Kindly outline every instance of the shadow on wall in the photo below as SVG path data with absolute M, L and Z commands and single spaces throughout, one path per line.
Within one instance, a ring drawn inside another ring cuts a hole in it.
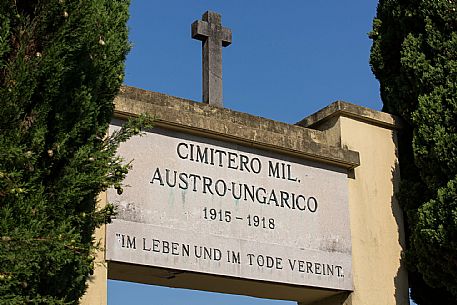
M 405 219 L 403 211 L 399 204 L 397 197 L 398 191 L 399 193 L 401 175 L 400 174 L 399 158 L 398 139 L 398 132 L 392 132 L 392 141 L 394 142 L 396 149 L 395 153 L 397 162 L 396 160 L 394 167 L 393 166 L 391 170 L 392 177 L 391 179 L 393 187 L 393 195 L 391 199 L 391 208 L 394 218 L 399 229 L 405 228 L 399 232 L 399 238 L 398 242 L 404 250 L 406 247 L 406 234 Z M 404 300 L 404 290 L 406 288 L 401 285 L 404 283 L 407 270 L 406 269 L 403 256 L 404 253 L 402 251 L 401 264 L 394 279 L 395 294 L 396 304 L 410 304 L 408 299 Z

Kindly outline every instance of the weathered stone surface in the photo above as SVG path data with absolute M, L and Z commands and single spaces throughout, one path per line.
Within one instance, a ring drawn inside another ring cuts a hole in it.
M 113 190 L 109 192 L 109 202 L 117 202 L 119 209 L 118 219 L 108 227 L 108 248 L 107 257 L 112 263 L 119 262 L 247 279 L 342 290 L 352 290 L 351 257 L 347 194 L 347 170 L 359 165 L 357 152 L 330 145 L 324 132 L 300 127 L 162 94 L 124 86 L 115 101 L 115 116 L 120 119 L 146 112 L 156 117 L 155 128 L 139 139 L 133 139 L 121 147 L 120 153 L 128 160 L 134 159 L 134 169 L 127 178 L 126 184 L 131 185 L 120 198 Z M 204 148 L 207 152 L 221 150 L 236 161 L 242 158 L 257 159 L 264 166 L 256 172 L 233 169 L 234 164 L 210 164 L 188 160 L 197 157 L 187 152 L 188 159 L 183 161 L 178 154 L 180 143 L 192 147 Z M 153 252 L 154 245 L 163 245 L 163 240 L 167 246 L 185 247 L 220 251 L 225 261 L 204 260 L 195 256 Z M 184 174 L 186 187 L 181 188 L 170 180 L 175 173 L 178 180 Z M 236 187 L 250 189 L 243 198 L 238 199 Z M 228 262 L 228 253 L 238 255 L 240 262 Z M 301 215 L 308 200 L 313 211 Z M 275 267 L 258 266 L 272 261 Z M 275 164 L 281 164 L 282 172 L 276 172 Z M 214 212 L 221 218 L 217 221 L 213 220 Z M 230 222 L 225 221 L 227 211 Z
M 202 19 L 194 22 L 191 27 L 192 31 L 192 38 L 197 39 L 202 41 L 202 80 L 203 102 L 219 107 L 223 107 L 222 80 L 222 48 L 231 44 L 232 40 L 232 33 L 230 29 L 222 27 L 221 22 L 221 16 L 214 12 L 208 11 L 203 14 Z
M 213 107 L 209 105 L 150 91 L 125 86 L 121 89 L 121 93 L 115 100 L 115 116 L 119 118 L 148 113 L 156 118 L 155 126 L 178 130 L 211 138 L 219 138 L 248 146 L 260 148 L 302 158 L 339 166 L 343 168 L 354 168 L 360 164 L 358 153 L 338 146 L 329 144 L 329 140 L 324 132 L 283 123 L 223 108 Z
M 255 280 L 342 290 L 352 290 L 351 242 L 349 222 L 347 173 L 344 169 L 245 146 L 164 129 L 155 128 L 141 137 L 136 137 L 121 145 L 119 153 L 128 160 L 132 160 L 133 168 L 125 180 L 126 188 L 121 196 L 113 190 L 108 191 L 108 200 L 118 206 L 119 215 L 108 228 L 107 237 L 108 243 L 107 260 Z M 118 122 L 114 122 L 112 129 L 116 130 Z

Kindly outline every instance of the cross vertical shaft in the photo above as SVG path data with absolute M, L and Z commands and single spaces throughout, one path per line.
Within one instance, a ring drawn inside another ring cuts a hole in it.
M 223 107 L 222 92 L 222 48 L 231 44 L 232 38 L 232 34 L 230 29 L 222 27 L 221 22 L 221 15 L 210 11 L 203 13 L 202 20 L 196 20 L 192 25 L 192 38 L 197 39 L 202 41 L 202 72 L 203 102 L 219 107 Z

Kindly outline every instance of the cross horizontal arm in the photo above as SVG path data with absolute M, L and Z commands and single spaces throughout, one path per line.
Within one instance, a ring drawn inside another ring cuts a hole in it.
M 208 23 L 208 22 L 203 21 L 199 20 L 195 20 L 197 21 L 193 22 L 191 27 L 192 33 L 192 38 L 203 41 L 209 37 L 210 35 L 210 27 Z
M 223 28 L 213 30 L 208 22 L 200 20 L 196 20 L 192 25 L 191 27 L 192 33 L 192 38 L 203 41 L 212 35 L 213 34 L 211 33 L 218 32 L 219 29 L 220 38 L 223 47 L 225 47 L 231 44 L 232 40 L 232 33 L 230 29 L 222 27 Z
M 224 47 L 229 46 L 232 42 L 232 34 L 231 30 L 226 28 L 222 28 L 221 35 L 222 46 Z

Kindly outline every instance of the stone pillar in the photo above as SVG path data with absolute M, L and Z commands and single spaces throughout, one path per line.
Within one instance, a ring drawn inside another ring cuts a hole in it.
M 347 298 L 340 299 L 336 298 L 323 300 L 313 305 L 362 305 L 369 304 L 404 305 L 409 304 L 407 273 L 401 261 L 401 256 L 405 243 L 403 215 L 395 196 L 399 183 L 399 174 L 397 144 L 397 130 L 402 127 L 398 119 L 388 114 L 342 102 L 337 102 L 298 123 L 305 127 L 325 131 L 331 145 L 340 146 L 359 152 L 360 156 L 360 165 L 350 172 L 349 187 L 349 203 L 352 244 L 352 258 L 354 290 Z
M 96 252 L 94 274 L 90 278 L 88 282 L 88 286 L 87 290 L 85 294 L 82 298 L 80 302 L 81 305 L 107 305 L 107 266 L 105 260 L 105 238 L 106 226 L 104 225 L 97 229 L 94 234 L 96 242 L 99 242 L 100 249 Z M 99 199 L 98 203 L 99 207 L 104 207 L 106 204 L 106 193 L 104 192 L 99 195 Z

